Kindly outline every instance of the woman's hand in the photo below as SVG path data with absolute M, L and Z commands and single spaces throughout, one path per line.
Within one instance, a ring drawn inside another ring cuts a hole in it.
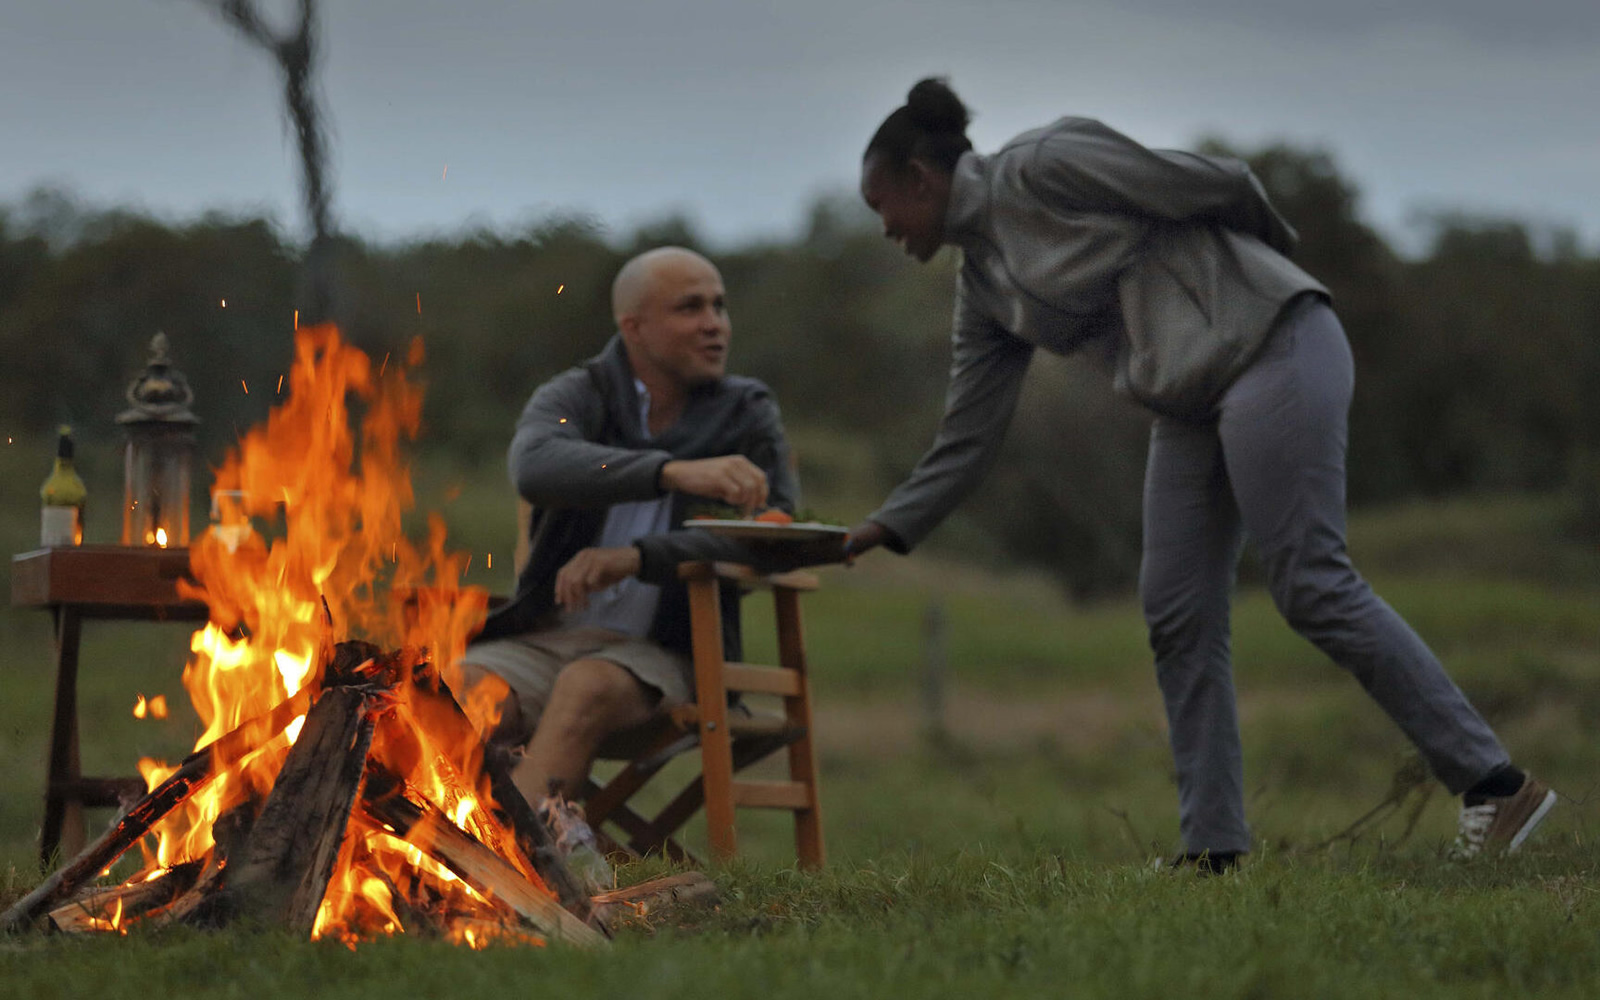
M 557 604 L 570 611 L 582 611 L 587 605 L 588 596 L 638 573 L 641 566 L 642 557 L 639 549 L 632 545 L 618 548 L 586 548 L 580 551 L 558 571 L 554 585 L 554 597 Z
M 849 531 L 845 544 L 845 561 L 847 565 L 854 561 L 855 557 L 883 544 L 888 537 L 888 530 L 882 525 L 874 521 L 865 520 Z

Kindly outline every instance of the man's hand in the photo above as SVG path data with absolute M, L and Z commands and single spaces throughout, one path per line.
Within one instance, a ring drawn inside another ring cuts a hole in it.
M 588 596 L 639 572 L 641 564 L 641 552 L 632 545 L 615 548 L 586 548 L 580 551 L 558 571 L 554 585 L 554 596 L 556 603 L 570 611 L 580 611 L 586 608 Z
M 867 519 L 851 529 L 845 543 L 845 561 L 848 565 L 859 555 L 883 544 L 888 537 L 888 531 L 883 525 Z
M 742 455 L 727 455 L 708 459 L 668 461 L 661 469 L 660 482 L 664 489 L 718 500 L 747 512 L 765 506 L 768 494 L 767 475 L 757 466 Z

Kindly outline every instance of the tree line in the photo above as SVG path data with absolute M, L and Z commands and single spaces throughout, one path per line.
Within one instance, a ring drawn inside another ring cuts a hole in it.
M 1570 490 L 1579 527 L 1600 531 L 1600 261 L 1569 234 L 1509 219 L 1438 215 L 1422 254 L 1402 257 L 1361 217 L 1358 190 L 1323 151 L 1271 145 L 1246 156 L 1303 240 L 1295 258 L 1332 290 L 1357 361 L 1357 386 L 1350 436 L 1350 499 L 1355 504 L 1474 491 Z M 84 209 L 60 192 L 43 191 L 0 209 L 0 417 L 5 435 L 44 440 L 59 422 L 71 421 L 84 441 L 111 444 L 125 385 L 142 366 L 149 337 L 164 330 L 196 393 L 203 457 L 214 464 L 240 431 L 263 418 L 290 357 L 294 311 L 309 305 L 303 248 L 268 220 L 214 214 L 176 223 L 125 211 Z M 791 239 L 709 252 L 725 273 L 735 331 L 734 366 L 771 384 L 800 443 L 803 480 L 850 481 L 863 496 L 891 487 L 929 443 L 942 401 L 956 260 L 948 253 L 920 268 L 879 237 L 875 219 L 852 197 L 818 199 L 802 232 Z M 514 230 L 482 230 L 385 246 L 341 236 L 329 250 L 337 277 L 331 309 L 348 337 L 376 358 L 422 337 L 428 356 L 424 447 L 468 466 L 499 465 L 520 405 L 538 382 L 597 351 L 610 333 L 609 282 L 622 261 L 640 249 L 668 242 L 706 248 L 689 221 L 673 218 L 618 237 L 589 218 L 549 217 Z M 1080 361 L 1040 355 L 995 475 L 944 534 L 949 543 L 1046 566 L 1078 597 L 1124 589 L 1137 571 L 1140 481 L 1148 424 L 1142 412 L 1111 395 L 1107 375 Z M 848 520 L 866 510 L 827 512 Z

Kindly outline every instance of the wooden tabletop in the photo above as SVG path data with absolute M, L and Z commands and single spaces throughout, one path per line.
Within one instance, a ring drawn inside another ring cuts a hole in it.
M 11 580 L 12 606 L 45 608 L 69 605 L 86 617 L 204 621 L 208 615 L 205 603 L 178 597 L 176 581 L 189 576 L 189 549 L 111 545 L 85 545 L 41 549 L 13 555 Z

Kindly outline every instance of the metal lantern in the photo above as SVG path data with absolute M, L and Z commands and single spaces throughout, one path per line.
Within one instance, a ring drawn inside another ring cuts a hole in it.
M 124 513 L 122 543 L 126 545 L 187 546 L 190 532 L 189 503 L 197 417 L 188 409 L 194 397 L 183 374 L 171 366 L 168 356 L 168 341 L 164 333 L 156 333 L 150 344 L 150 358 L 146 368 L 129 386 L 126 396 L 132 407 L 115 418 L 126 430 Z

